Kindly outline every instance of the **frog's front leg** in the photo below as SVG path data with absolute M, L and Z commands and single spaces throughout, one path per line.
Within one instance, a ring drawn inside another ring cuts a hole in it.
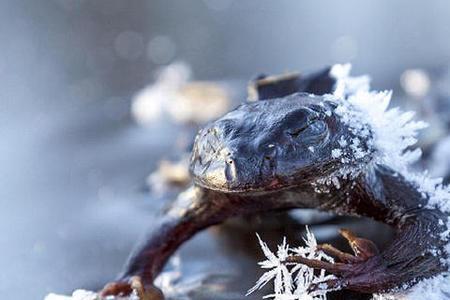
M 258 210 L 252 205 L 246 205 L 246 200 L 193 186 L 180 194 L 172 206 L 165 214 L 160 222 L 130 257 L 123 273 L 117 281 L 107 284 L 101 292 L 101 296 L 116 295 L 127 295 L 134 289 L 133 285 L 142 285 L 144 291 L 137 292 L 144 294 L 144 300 L 163 299 L 162 295 L 153 285 L 153 281 L 161 271 L 168 260 L 181 244 L 203 229 L 222 222 L 230 217 Z

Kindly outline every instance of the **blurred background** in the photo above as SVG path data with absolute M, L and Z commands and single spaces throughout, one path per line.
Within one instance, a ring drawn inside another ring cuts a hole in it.
M 308 72 L 335 63 L 352 62 L 354 74 L 370 73 L 375 89 L 393 89 L 396 103 L 418 111 L 431 125 L 421 140 L 426 156 L 422 164 L 440 176 L 447 176 L 449 162 L 446 139 L 449 117 L 450 9 L 448 1 L 375 0 L 371 1 L 323 1 L 201 0 L 167 1 L 79 0 L 17 1 L 0 1 L 0 294 L 6 299 L 42 299 L 48 292 L 69 293 L 76 288 L 98 289 L 118 273 L 130 250 L 168 201 L 154 195 L 149 187 L 147 176 L 157 168 L 160 160 L 185 152 L 196 129 L 208 119 L 180 121 L 159 113 L 160 103 L 150 96 L 146 107 L 131 109 L 141 90 L 161 79 L 161 69 L 176 62 L 183 78 L 170 75 L 168 79 L 212 81 L 225 91 L 227 104 L 218 109 L 227 109 L 246 98 L 246 82 L 260 73 L 268 74 L 299 70 Z M 187 277 L 210 272 L 212 264 L 246 279 L 245 284 L 224 287 L 215 299 L 239 299 L 259 276 L 255 263 L 262 255 L 253 256 L 238 247 L 230 251 L 228 237 L 206 232 L 199 235 L 181 250 L 183 273 Z M 249 232 L 250 243 L 256 248 L 255 230 Z M 334 232 L 334 228 L 322 227 L 324 234 Z M 138 111 L 150 109 L 141 119 Z

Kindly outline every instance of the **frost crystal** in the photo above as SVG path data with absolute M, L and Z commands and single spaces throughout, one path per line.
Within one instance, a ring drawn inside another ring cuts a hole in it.
M 342 150 L 340 149 L 333 149 L 332 152 L 332 156 L 333 158 L 337 158 L 341 157 L 342 153 Z
M 322 252 L 317 250 L 317 242 L 314 236 L 307 227 L 307 233 L 304 239 L 305 247 L 290 248 L 284 237 L 282 244 L 278 246 L 277 252 L 273 253 L 264 241 L 257 235 L 262 250 L 267 259 L 259 263 L 262 269 L 268 270 L 260 277 L 255 286 L 250 289 L 247 294 L 248 295 L 260 289 L 274 279 L 274 293 L 265 296 L 264 298 L 272 298 L 278 300 L 301 300 L 322 300 L 326 299 L 327 288 L 325 282 L 320 291 L 308 293 L 308 289 L 311 284 L 320 283 L 330 279 L 336 278 L 331 275 L 327 275 L 323 269 L 318 272 L 302 264 L 292 263 L 284 263 L 287 257 L 291 255 L 302 256 L 309 259 L 313 259 L 322 260 L 333 263 L 333 259 Z
M 388 166 L 416 185 L 428 201 L 428 207 L 433 208 L 437 207 L 445 212 L 450 212 L 450 189 L 442 184 L 442 178 L 431 178 L 427 172 L 420 174 L 411 171 L 411 165 L 421 157 L 421 152 L 419 148 L 411 150 L 417 142 L 418 131 L 427 127 L 427 123 L 420 121 L 413 121 L 415 112 L 404 112 L 397 108 L 389 108 L 392 92 L 388 91 L 377 92 L 369 90 L 369 81 L 366 76 L 353 78 L 349 76 L 350 65 L 335 65 L 330 72 L 337 80 L 334 94 L 328 98 L 338 103 L 335 113 L 339 115 L 344 123 L 349 126 L 351 132 L 364 139 L 369 139 L 374 150 L 373 154 L 366 151 L 360 146 L 360 141 L 356 139 L 349 141 L 339 141 L 344 153 L 349 147 L 355 160 L 368 156 L 372 162 Z M 333 157 L 337 154 L 333 149 Z
M 340 178 L 346 178 L 350 171 L 353 175 L 364 168 L 364 163 L 374 163 L 388 166 L 414 184 L 428 202 L 427 207 L 432 208 L 437 208 L 446 213 L 450 213 L 450 189 L 442 184 L 442 178 L 431 178 L 427 172 L 417 173 L 411 170 L 411 165 L 421 157 L 421 149 L 410 150 L 416 145 L 418 132 L 427 126 L 427 123 L 413 121 L 414 112 L 404 112 L 397 108 L 389 108 L 392 92 L 388 91 L 376 92 L 370 90 L 368 76 L 354 77 L 349 76 L 351 65 L 346 65 L 336 65 L 331 69 L 330 73 L 337 81 L 333 95 L 326 96 L 329 100 L 334 101 L 338 104 L 335 112 L 356 136 L 368 141 L 371 152 L 361 147 L 361 141 L 356 139 L 346 140 L 342 137 L 339 143 L 343 154 L 351 158 L 347 161 L 341 160 L 345 164 L 340 171 L 333 174 L 327 178 L 321 179 L 323 183 L 331 183 L 337 186 L 336 181 Z M 432 295 L 432 299 L 448 298 L 450 287 L 449 273 L 445 273 L 432 279 L 424 280 L 403 294 L 376 295 L 374 299 L 418 299 L 424 295 Z M 450 237 L 450 229 L 440 235 L 443 240 L 448 241 Z M 450 243 L 445 249 L 447 255 L 443 255 L 434 249 L 429 250 L 445 257 L 449 257 Z M 350 163 L 360 161 L 359 169 Z M 450 265 L 450 258 L 442 262 Z M 337 153 L 334 149 L 331 156 L 336 157 Z M 450 228 L 450 219 L 447 223 L 447 228 Z
M 248 295 L 261 288 L 273 279 L 274 281 L 274 287 L 275 295 L 292 295 L 293 286 L 292 283 L 292 278 L 291 274 L 286 265 L 283 263 L 289 255 L 288 253 L 289 247 L 284 237 L 283 242 L 279 247 L 275 255 L 269 248 L 266 243 L 262 241 L 259 235 L 257 235 L 260 245 L 267 260 L 260 262 L 259 265 L 264 269 L 271 269 L 263 274 L 259 279 L 253 288 L 250 289 L 247 294 Z
M 404 175 L 411 174 L 409 167 L 421 157 L 421 149 L 409 150 L 416 144 L 418 131 L 428 126 L 425 122 L 413 121 L 414 112 L 404 112 L 397 108 L 389 108 L 392 95 L 392 91 L 370 91 L 369 80 L 368 76 L 350 77 L 351 64 L 333 66 L 330 73 L 337 81 L 333 95 L 327 97 L 338 104 L 335 112 L 348 127 L 355 136 L 369 141 L 369 146 L 373 147 L 374 153 L 366 151 L 361 145 L 361 141 L 357 138 L 346 140 L 342 137 L 339 143 L 344 152 L 350 147 L 353 158 L 359 159 L 369 155 L 372 162 L 387 165 L 396 171 Z

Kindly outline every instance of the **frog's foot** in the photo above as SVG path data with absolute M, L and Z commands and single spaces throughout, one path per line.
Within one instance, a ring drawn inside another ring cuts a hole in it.
M 320 260 L 310 259 L 300 256 L 291 256 L 286 259 L 286 263 L 298 263 L 303 264 L 315 269 L 323 269 L 336 276 L 336 278 L 313 284 L 309 288 L 310 292 L 324 289 L 329 290 L 342 289 L 346 288 L 364 292 L 373 289 L 382 288 L 384 284 L 386 269 L 385 265 L 378 253 L 378 249 L 372 241 L 358 237 L 349 230 L 341 228 L 340 233 L 348 242 L 354 253 L 355 254 L 346 253 L 328 244 L 317 245 L 317 249 L 337 259 L 339 262 L 332 263 Z
M 107 284 L 99 293 L 101 297 L 114 296 L 127 296 L 131 294 L 135 291 L 138 296 L 140 300 L 163 300 L 164 296 L 160 290 L 152 285 L 143 287 L 145 286 L 139 276 L 133 276 L 128 280 L 112 282 Z

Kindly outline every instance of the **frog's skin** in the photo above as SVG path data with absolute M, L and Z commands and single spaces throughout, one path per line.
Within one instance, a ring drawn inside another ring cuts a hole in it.
M 338 279 L 327 282 L 328 287 L 337 287 L 365 293 L 373 293 L 393 289 L 446 271 L 447 267 L 440 262 L 442 255 L 432 255 L 446 246 L 439 235 L 447 229 L 445 225 L 448 216 L 436 209 L 425 208 L 426 201 L 414 186 L 387 166 L 365 161 L 353 162 L 364 166 L 355 178 L 340 181 L 340 187 L 329 186 L 329 192 L 317 192 L 316 182 L 325 176 L 330 175 L 344 166 L 341 160 L 333 157 L 332 149 L 339 148 L 339 138 L 352 137 L 352 133 L 334 112 L 335 103 L 324 97 L 298 93 L 286 97 L 245 103 L 204 128 L 198 133 L 192 153 L 191 170 L 194 184 L 177 199 L 148 239 L 131 257 L 125 271 L 116 283 L 108 284 L 103 291 L 104 296 L 130 290 L 127 280 L 132 277 L 139 278 L 149 293 L 148 299 L 158 299 L 162 297 L 152 286 L 153 281 L 163 268 L 166 262 L 179 246 L 201 230 L 224 221 L 230 217 L 274 210 L 285 210 L 293 208 L 314 208 L 339 214 L 368 217 L 392 226 L 397 230 L 396 237 L 384 251 L 378 252 L 375 245 L 367 240 L 356 237 L 348 231 L 342 231 L 355 252 L 355 256 L 341 252 L 329 245 L 321 245 L 323 250 L 337 257 L 341 262 L 333 265 L 294 257 L 289 259 L 314 267 L 323 268 L 336 275 Z M 370 152 L 366 137 L 361 144 Z

